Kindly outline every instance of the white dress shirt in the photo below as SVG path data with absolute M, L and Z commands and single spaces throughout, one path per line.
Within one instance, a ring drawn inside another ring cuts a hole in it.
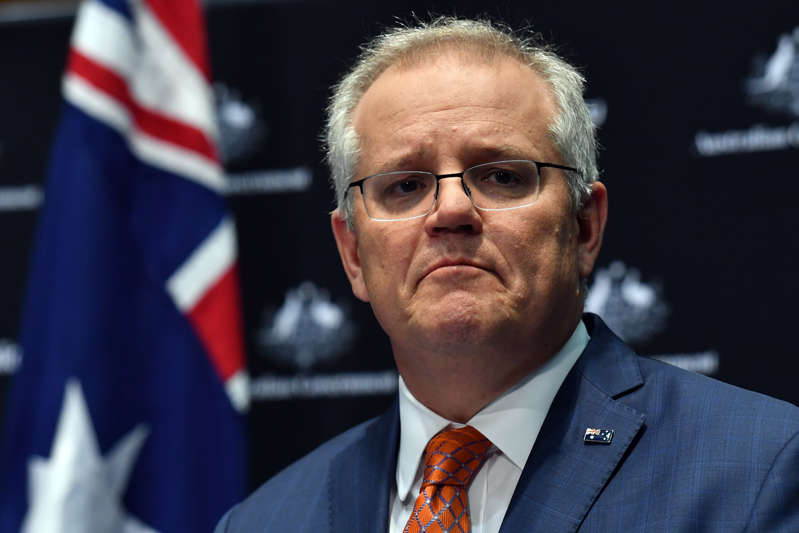
M 498 533 L 507 508 L 531 450 L 557 391 L 589 341 L 589 335 L 581 320 L 568 341 L 554 357 L 473 416 L 468 422 L 492 442 L 489 457 L 473 480 L 468 492 L 472 533 Z M 424 465 L 423 452 L 429 440 L 437 433 L 448 426 L 459 427 L 463 425 L 448 420 L 431 411 L 414 397 L 399 376 L 400 439 L 395 484 L 390 503 L 389 533 L 402 533 L 420 491 Z

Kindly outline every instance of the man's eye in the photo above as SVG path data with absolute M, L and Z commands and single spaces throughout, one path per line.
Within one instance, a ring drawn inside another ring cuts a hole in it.
M 521 184 L 523 181 L 519 175 L 510 171 L 502 169 L 495 169 L 490 172 L 486 173 L 481 180 L 487 184 L 493 184 L 505 186 L 513 186 Z
M 389 195 L 408 195 L 421 192 L 426 188 L 426 184 L 422 180 L 411 178 L 405 178 L 394 183 L 389 187 L 388 192 Z

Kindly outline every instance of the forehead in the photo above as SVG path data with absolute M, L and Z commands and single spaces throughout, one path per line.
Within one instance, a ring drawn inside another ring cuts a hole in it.
M 409 63 L 398 63 L 385 70 L 366 91 L 355 109 L 353 121 L 360 142 L 359 173 L 406 167 L 411 163 L 431 165 L 476 163 L 491 157 L 528 158 L 559 162 L 559 157 L 549 136 L 549 127 L 556 111 L 556 104 L 549 85 L 540 75 L 514 58 L 499 55 L 489 59 L 462 53 L 446 52 Z

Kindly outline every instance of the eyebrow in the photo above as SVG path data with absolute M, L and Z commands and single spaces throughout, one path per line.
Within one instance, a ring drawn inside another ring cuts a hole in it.
M 408 170 L 421 170 L 421 165 L 417 165 L 412 163 L 422 158 L 411 154 L 407 154 L 394 159 L 389 160 L 379 166 L 376 170 L 377 173 Z
M 466 164 L 465 168 L 480 164 L 494 161 L 511 160 L 521 160 L 534 159 L 533 155 L 511 145 L 503 145 L 499 146 L 494 146 L 474 147 L 463 149 L 459 155 Z M 418 163 L 426 158 L 417 154 L 409 153 L 390 160 L 379 166 L 375 173 L 410 170 L 425 170 L 423 167 L 428 165 Z
M 503 160 L 524 160 L 534 158 L 533 154 L 523 151 L 516 146 L 508 145 L 479 147 L 467 151 L 463 155 L 465 160 L 469 161 L 473 164 L 478 164 L 482 162 L 498 161 Z

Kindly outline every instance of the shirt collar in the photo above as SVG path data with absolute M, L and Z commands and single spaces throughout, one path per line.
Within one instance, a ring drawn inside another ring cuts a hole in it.
M 496 448 L 521 470 L 525 464 L 556 393 L 587 344 L 590 338 L 584 324 L 580 321 L 568 341 L 552 358 L 473 416 L 467 424 L 474 427 L 489 439 Z M 437 414 L 418 401 L 409 390 L 400 375 L 399 384 L 400 439 L 396 476 L 397 495 L 402 501 L 406 499 L 421 465 L 422 455 L 428 442 L 435 434 L 450 425 L 457 427 L 463 426 Z

